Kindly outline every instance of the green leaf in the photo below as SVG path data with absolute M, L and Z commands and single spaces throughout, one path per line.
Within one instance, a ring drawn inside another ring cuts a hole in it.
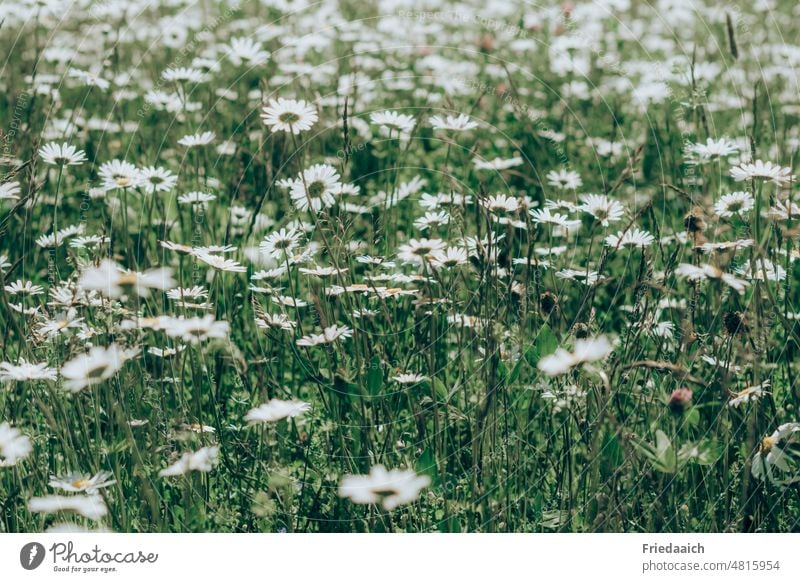
M 498 360 L 497 369 L 499 375 L 501 380 L 505 383 L 509 383 L 509 370 L 505 364 L 502 360 Z
M 544 324 L 540 330 L 535 342 L 536 347 L 540 357 L 543 357 L 554 353 L 558 347 L 558 339 L 547 324 Z
M 601 446 L 601 453 L 600 471 L 604 479 L 608 479 L 616 469 L 624 460 L 624 453 L 617 437 L 611 430 L 606 429 L 602 435 Z
M 663 431 L 659 430 L 656 433 L 656 452 L 658 461 L 660 465 L 659 470 L 669 473 L 675 473 L 678 468 L 677 464 L 678 460 L 671 442 L 668 436 Z
M 459 523 L 457 519 L 453 516 L 449 516 L 448 518 L 439 522 L 437 527 L 441 533 L 461 533 L 461 528 Z
M 368 391 L 371 396 L 376 396 L 380 394 L 383 382 L 383 371 L 381 359 L 377 354 L 371 360 L 367 375 L 367 385 Z
M 416 464 L 416 473 L 429 476 L 434 484 L 438 483 L 439 480 L 438 471 L 434 454 L 430 448 L 423 451 Z
M 696 427 L 700 420 L 700 415 L 699 411 L 695 406 L 686 413 L 685 418 L 685 422 L 687 426 L 692 427 Z
M 679 452 L 679 458 L 684 462 L 693 461 L 700 465 L 712 465 L 720 458 L 725 447 L 718 442 L 712 439 L 706 439 L 695 443 L 687 443 L 682 446 Z
M 515 382 L 518 378 L 521 372 L 522 364 L 526 361 L 525 358 L 520 358 L 515 365 L 509 375 L 507 382 L 509 384 Z
M 535 368 L 540 358 L 539 352 L 535 346 L 531 345 L 526 348 L 524 352 L 524 359 L 531 367 Z
M 434 377 L 433 384 L 436 396 L 442 402 L 446 402 L 450 399 L 451 393 L 440 379 Z
M 525 349 L 524 357 L 530 366 L 535 368 L 542 357 L 549 355 L 555 352 L 558 347 L 558 339 L 546 323 L 540 329 L 538 334 L 533 344 Z
M 659 430 L 656 433 L 656 441 L 655 445 L 644 442 L 631 441 L 635 449 L 649 461 L 653 468 L 661 472 L 668 473 L 675 473 L 678 469 L 678 461 L 675 452 L 669 439 L 663 431 Z

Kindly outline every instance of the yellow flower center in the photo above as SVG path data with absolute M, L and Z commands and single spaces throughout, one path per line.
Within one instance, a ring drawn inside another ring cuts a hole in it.
M 761 442 L 761 449 L 762 453 L 768 453 L 776 443 L 776 439 L 769 437 L 764 437 Z
M 76 480 L 71 483 L 71 486 L 77 489 L 83 489 L 90 485 L 90 484 L 89 480 L 81 478 Z

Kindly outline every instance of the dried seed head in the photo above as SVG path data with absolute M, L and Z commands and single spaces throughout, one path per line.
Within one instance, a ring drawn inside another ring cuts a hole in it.
M 684 226 L 686 231 L 691 234 L 702 233 L 706 228 L 706 226 L 703 209 L 699 207 L 694 207 L 684 218 Z
M 582 323 L 577 323 L 573 328 L 573 332 L 576 338 L 581 339 L 587 338 L 591 335 L 591 331 L 589 325 Z
M 558 309 L 558 300 L 555 294 L 549 292 L 545 292 L 540 295 L 540 307 L 543 314 L 548 315 L 554 311 Z
M 731 335 L 742 334 L 746 334 L 748 330 L 745 320 L 744 314 L 740 311 L 729 311 L 723 315 L 723 321 L 726 331 Z

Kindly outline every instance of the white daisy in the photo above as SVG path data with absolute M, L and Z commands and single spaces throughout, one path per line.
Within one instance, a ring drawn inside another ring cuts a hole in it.
M 67 511 L 74 512 L 88 519 L 94 520 L 98 520 L 105 516 L 108 512 L 106 505 L 102 497 L 98 494 L 94 494 L 83 496 L 68 496 L 50 495 L 42 497 L 35 497 L 29 500 L 28 505 L 29 512 L 38 513 L 57 513 Z
M 130 358 L 131 354 L 122 349 L 114 343 L 107 347 L 93 346 L 88 353 L 81 354 L 65 363 L 61 369 L 61 374 L 65 381 L 63 385 L 66 390 L 75 393 L 80 391 L 89 386 L 100 383 L 114 376 L 123 366 L 126 360 Z
M 3 421 L 0 425 L 0 468 L 13 466 L 30 454 L 33 448 L 30 438 L 22 434 L 20 430 L 12 426 L 7 422 Z
M 111 298 L 117 299 L 129 290 L 142 297 L 148 297 L 151 289 L 167 290 L 174 287 L 176 283 L 172 276 L 172 269 L 168 267 L 156 268 L 143 273 L 123 270 L 117 263 L 105 258 L 97 267 L 90 267 L 83 271 L 78 281 L 78 286 L 82 289 L 88 291 L 98 291 Z
M 737 191 L 722 196 L 714 205 L 714 209 L 717 215 L 726 218 L 736 215 L 743 216 L 755 207 L 755 200 L 749 192 Z
M 0 381 L 5 382 L 16 381 L 57 380 L 57 372 L 45 362 L 41 363 L 32 363 L 28 362 L 24 359 L 20 358 L 19 362 L 15 365 L 8 362 L 4 362 L 0 363 Z
M 315 107 L 303 100 L 295 100 L 280 98 L 269 100 L 268 104 L 262 110 L 261 118 L 264 124 L 269 127 L 272 133 L 280 131 L 296 134 L 309 130 L 318 121 L 318 115 Z
M 39 155 L 43 162 L 52 165 L 67 166 L 80 165 L 87 161 L 85 152 L 67 143 L 59 144 L 52 142 L 40 147 Z
M 713 159 L 728 156 L 735 153 L 739 150 L 738 146 L 733 142 L 724 137 L 717 140 L 710 138 L 707 139 L 706 143 L 696 143 L 692 144 L 688 147 L 688 151 L 705 160 Z
M 795 178 L 791 173 L 791 168 L 785 167 L 781 167 L 770 162 L 764 162 L 756 159 L 755 163 L 743 163 L 736 167 L 730 169 L 730 173 L 734 180 L 738 182 L 753 179 L 761 179 L 770 181 L 780 186 L 789 183 Z
M 49 487 L 61 489 L 73 493 L 87 493 L 91 494 L 96 492 L 100 489 L 109 487 L 117 483 L 115 480 L 109 480 L 113 473 L 105 471 L 93 475 L 73 474 L 61 477 L 50 476 Z
M 381 111 L 371 113 L 370 118 L 371 122 L 380 126 L 381 129 L 387 132 L 393 131 L 402 134 L 407 134 L 411 132 L 415 126 L 416 122 L 413 116 L 399 113 L 395 111 Z
M 217 462 L 219 451 L 217 446 L 204 447 L 195 452 L 190 452 L 184 453 L 180 459 L 166 468 L 159 471 L 159 476 L 164 477 L 179 476 L 193 471 L 202 472 L 209 472 L 213 469 Z
M 631 246 L 639 248 L 643 248 L 651 245 L 655 240 L 653 236 L 648 232 L 638 228 L 634 228 L 624 232 L 620 231 L 615 235 L 609 235 L 604 240 L 606 245 L 615 249 Z
M 402 505 L 414 502 L 419 496 L 422 489 L 429 486 L 432 480 L 426 475 L 418 475 L 412 470 L 404 470 L 394 469 L 388 472 L 382 464 L 371 467 L 369 475 L 345 475 L 341 480 L 339 488 L 339 495 L 358 504 L 380 504 L 385 510 L 390 511 Z
M 294 418 L 311 409 L 311 405 L 306 402 L 298 400 L 293 400 L 289 401 L 277 399 L 271 399 L 271 400 L 251 410 L 246 414 L 245 419 L 249 424 L 253 424 L 271 422 L 276 422 L 288 418 Z
M 556 376 L 564 374 L 572 368 L 583 364 L 596 362 L 605 359 L 612 352 L 613 348 L 609 340 L 603 335 L 596 338 L 580 339 L 576 340 L 574 351 L 570 352 L 562 348 L 558 348 L 554 354 L 541 358 L 537 366 L 539 370 L 550 376 Z
M 625 208 L 621 203 L 605 195 L 591 194 L 581 195 L 582 204 L 577 208 L 591 215 L 604 227 L 608 227 L 611 222 L 616 222 L 622 219 Z
M 328 208 L 334 205 L 336 200 L 335 194 L 340 188 L 340 176 L 334 167 L 326 164 L 317 164 L 305 170 L 299 175 L 299 179 L 292 184 L 290 191 L 290 196 L 295 206 L 301 211 L 311 209 L 315 212 L 319 212 L 323 207 Z
M 435 130 L 456 131 L 458 132 L 471 130 L 478 126 L 478 123 L 470 120 L 469 116 L 465 114 L 460 114 L 457 116 L 448 115 L 443 118 L 439 116 L 431 116 L 430 121 L 431 125 Z
M 189 148 L 207 145 L 213 142 L 216 137 L 215 133 L 207 130 L 206 132 L 187 135 L 178 140 L 178 144 L 182 145 Z

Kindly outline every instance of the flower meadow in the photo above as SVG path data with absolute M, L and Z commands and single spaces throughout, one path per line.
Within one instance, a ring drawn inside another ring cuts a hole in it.
M 406 0 L 3 0 L 0 11 L 0 238 L 0 532 L 779 532 L 800 530 L 800 395 L 796 381 L 800 335 L 798 192 L 794 168 L 800 142 L 798 5 L 787 0 L 722 3 L 705 0 L 578 0 L 565 2 Z

